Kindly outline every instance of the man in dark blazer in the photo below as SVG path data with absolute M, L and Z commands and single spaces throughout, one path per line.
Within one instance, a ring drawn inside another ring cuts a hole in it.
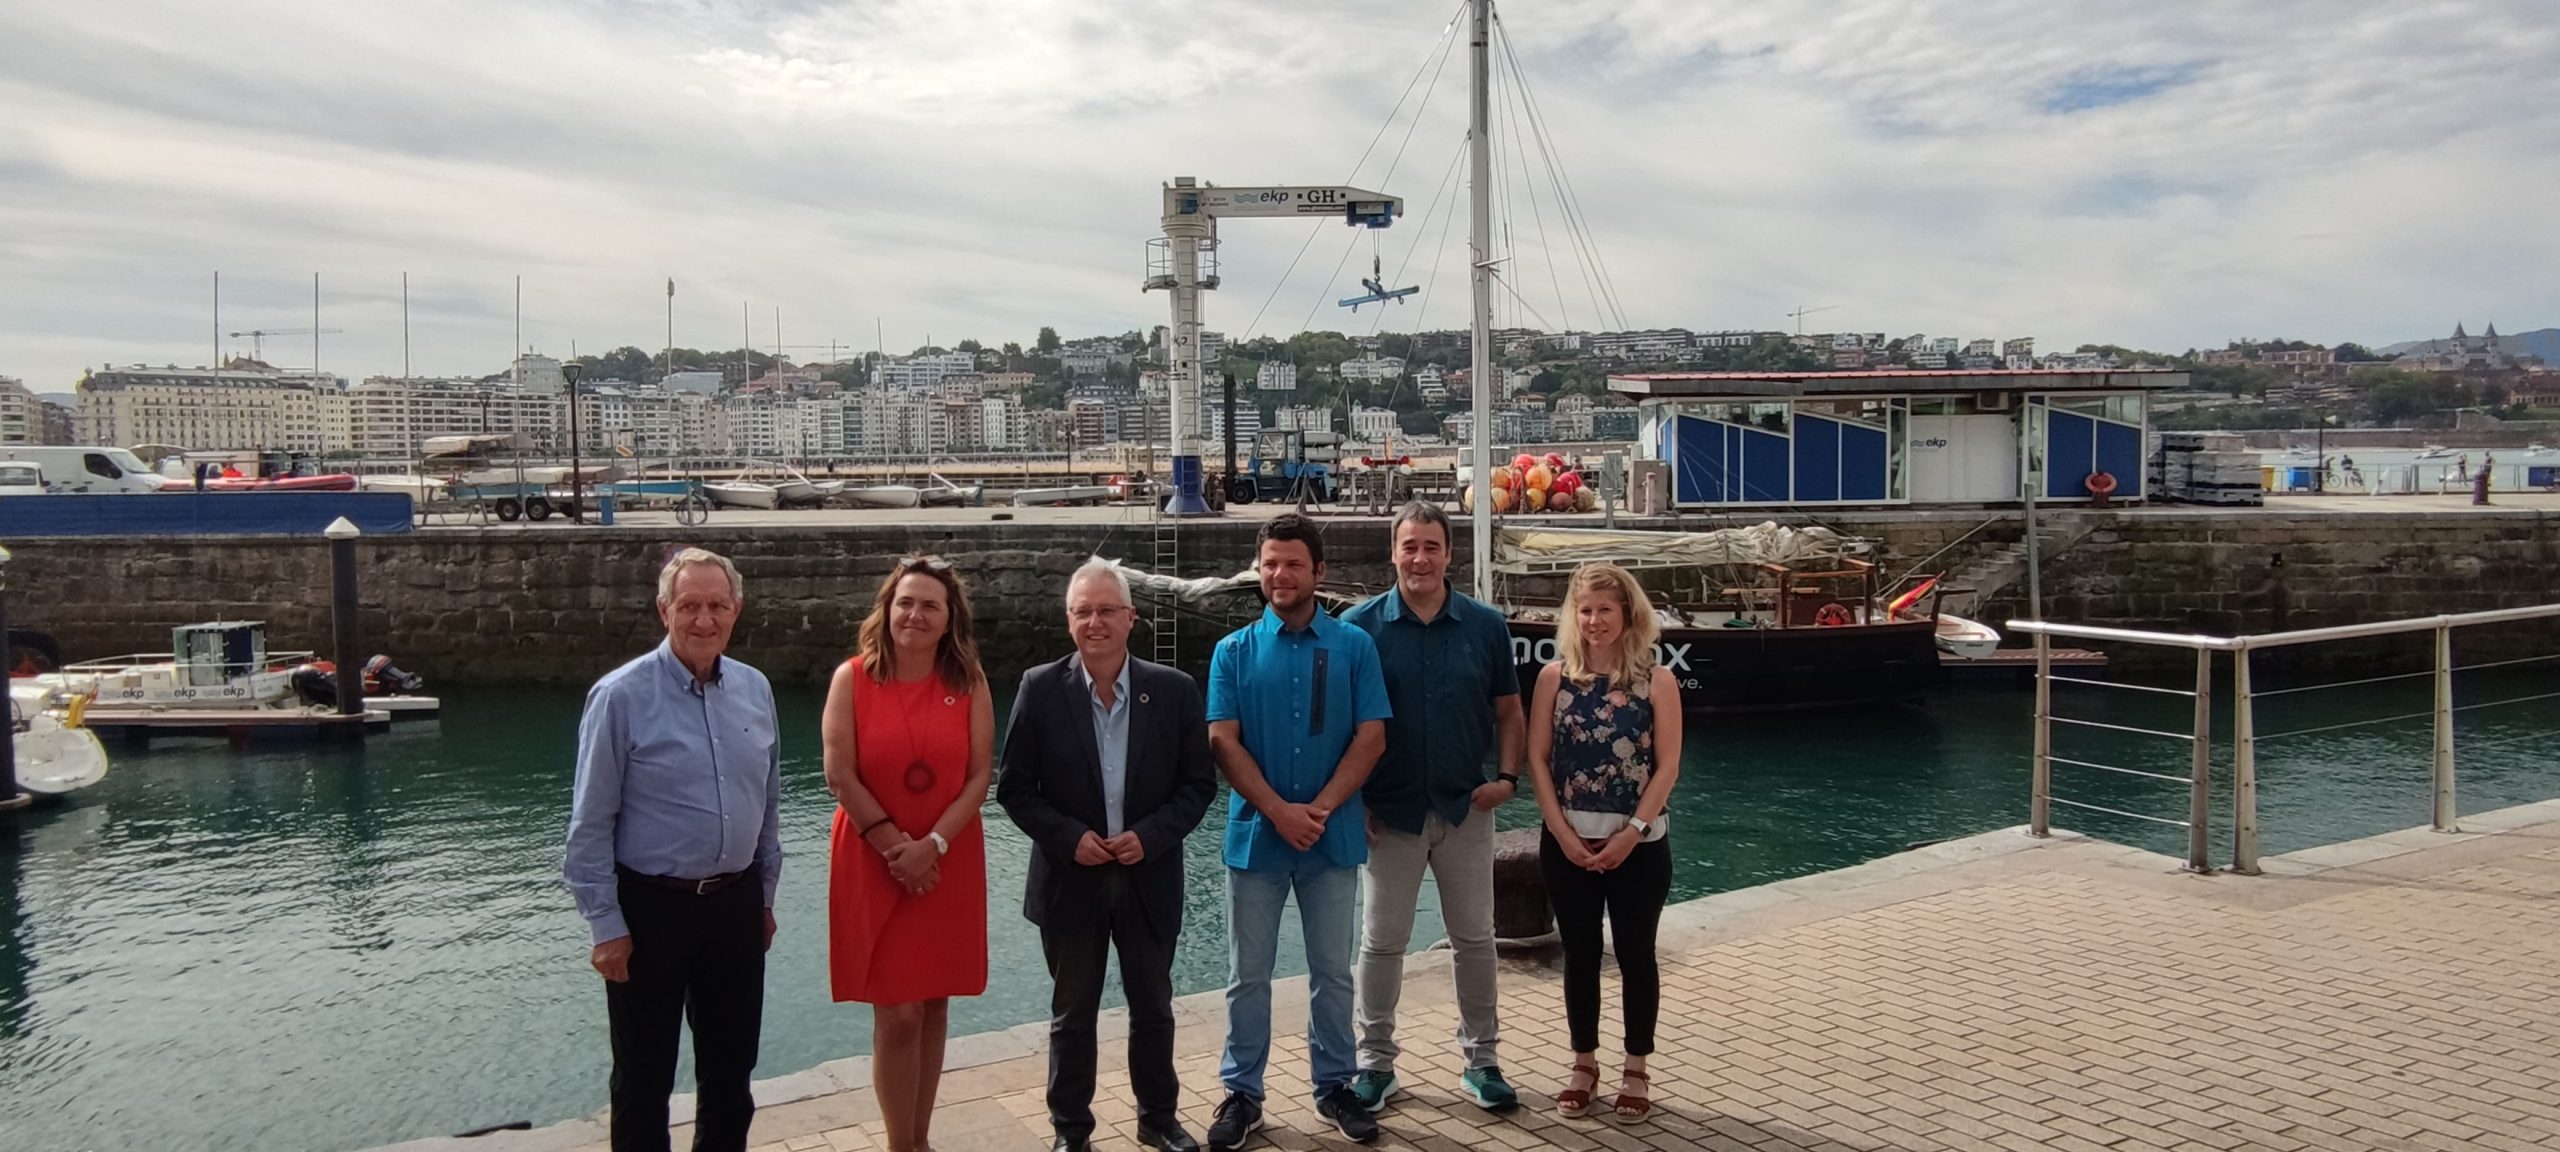
M 1053 986 L 1048 1097 L 1057 1152 L 1085 1152 L 1095 1125 L 1090 1106 L 1096 1083 L 1096 1022 L 1110 948 L 1117 947 L 1129 1012 L 1128 1061 L 1138 1106 L 1140 1142 L 1166 1152 L 1197 1152 L 1198 1144 L 1179 1124 L 1171 969 L 1185 901 L 1184 840 L 1201 820 L 1217 789 L 1202 695 L 1190 675 L 1128 654 L 1134 611 L 1125 575 L 1098 558 L 1078 570 L 1069 582 L 1065 609 L 1077 653 L 1026 671 L 1012 709 L 1001 760 L 996 800 L 1037 847 L 1029 863 L 1024 915 L 1039 927 Z

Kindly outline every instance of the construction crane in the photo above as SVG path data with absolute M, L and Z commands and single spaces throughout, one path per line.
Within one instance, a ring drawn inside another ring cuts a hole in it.
M 253 339 L 253 359 L 263 362 L 263 338 L 267 336 L 279 336 L 341 334 L 343 329 L 299 327 L 282 329 L 256 329 L 228 333 L 231 338 L 247 337 Z
M 1800 305 L 1787 314 L 1797 322 L 1797 335 L 1803 335 L 1803 320 L 1805 316 L 1835 309 L 1838 306 L 1806 306 Z

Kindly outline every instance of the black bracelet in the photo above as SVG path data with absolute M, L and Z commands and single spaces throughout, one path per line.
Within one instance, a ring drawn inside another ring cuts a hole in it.
M 857 834 L 858 838 L 866 838 L 870 831 L 882 825 L 892 823 L 892 817 L 885 815 L 879 819 L 861 828 Z
M 1496 781 L 1517 787 L 1520 781 L 1519 775 L 1515 773 L 1503 772 L 1497 774 Z

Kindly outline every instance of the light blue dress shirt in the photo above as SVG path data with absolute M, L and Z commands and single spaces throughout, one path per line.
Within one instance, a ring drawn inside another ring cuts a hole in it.
M 1206 709 L 1208 721 L 1239 721 L 1240 741 L 1273 791 L 1286 803 L 1312 802 L 1328 784 L 1362 723 L 1390 719 L 1392 711 L 1375 643 L 1366 632 L 1318 611 L 1305 629 L 1288 628 L 1268 606 L 1261 619 L 1222 638 L 1213 657 Z M 1324 833 L 1306 854 L 1293 849 L 1241 793 L 1232 793 L 1223 854 L 1228 867 L 1246 870 L 1293 869 L 1307 856 L 1319 867 L 1353 868 L 1367 861 L 1365 813 L 1357 792 L 1327 819 Z
M 645 874 L 696 880 L 753 868 L 759 875 L 765 907 L 772 908 L 780 870 L 778 730 L 772 691 L 767 677 L 748 665 L 723 656 L 711 681 L 699 684 L 664 642 L 657 649 L 610 672 L 590 690 L 581 722 L 564 874 L 597 944 L 629 934 L 618 900 L 617 864 Z
M 1107 707 L 1094 691 L 1094 683 L 1079 654 L 1077 664 L 1079 682 L 1084 686 L 1091 709 L 1096 748 L 1099 756 L 1106 816 L 1106 837 L 1117 836 L 1125 829 L 1124 807 L 1131 708 L 1130 699 L 1130 663 L 1124 657 L 1113 690 L 1113 703 Z

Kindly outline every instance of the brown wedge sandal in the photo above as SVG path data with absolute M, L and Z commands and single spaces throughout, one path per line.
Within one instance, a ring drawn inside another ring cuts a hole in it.
M 1600 1069 L 1595 1061 L 1589 1064 L 1576 1063 L 1569 1075 L 1567 1087 L 1556 1094 L 1555 1099 L 1558 1113 L 1565 1118 L 1579 1118 L 1589 1114 L 1594 1104 Z M 1590 1078 L 1590 1088 L 1574 1086 L 1586 1072 Z
M 1634 1125 L 1649 1119 L 1652 1111 L 1652 1104 L 1648 1094 L 1632 1094 L 1622 1091 L 1613 1100 L 1613 1119 L 1620 1125 Z M 1649 1079 L 1645 1073 L 1634 1071 L 1622 1071 L 1622 1078 L 1649 1089 Z

